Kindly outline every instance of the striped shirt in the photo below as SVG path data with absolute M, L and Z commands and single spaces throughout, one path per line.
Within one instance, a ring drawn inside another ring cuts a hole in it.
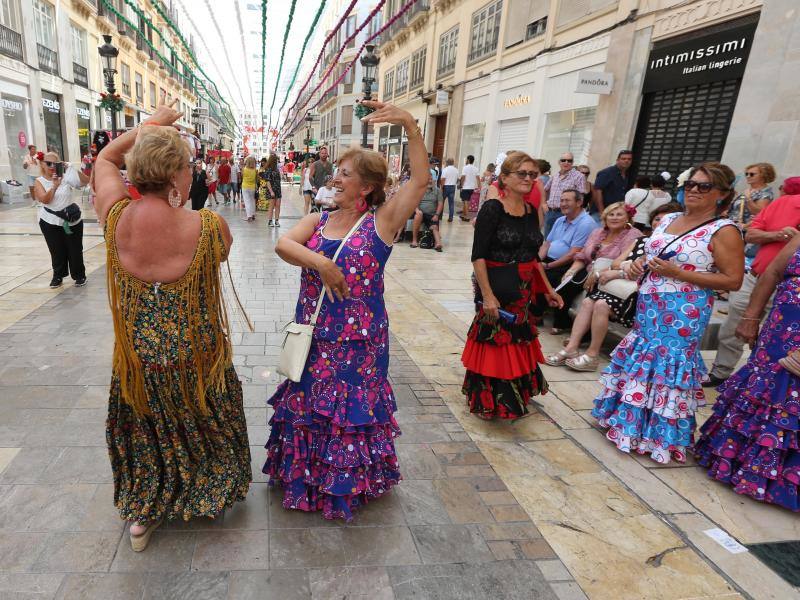
M 561 172 L 551 176 L 545 187 L 547 194 L 547 207 L 550 209 L 560 209 L 560 200 L 562 192 L 569 189 L 576 189 L 581 194 L 585 193 L 586 187 L 586 178 L 581 172 L 574 168 L 562 176 Z

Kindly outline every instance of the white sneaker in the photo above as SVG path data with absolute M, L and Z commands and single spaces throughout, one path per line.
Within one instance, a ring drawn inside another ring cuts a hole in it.
M 268 227 L 274 227 L 273 221 L 271 218 L 268 222 Z
M 278 228 L 280 227 L 280 223 L 277 219 L 274 223 L 274 227 Z

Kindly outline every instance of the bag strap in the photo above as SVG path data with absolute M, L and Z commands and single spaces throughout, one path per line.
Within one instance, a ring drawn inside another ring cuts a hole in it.
M 681 239 L 687 236 L 693 232 L 703 227 L 720 219 L 721 217 L 716 216 L 703 222 L 678 235 L 663 248 L 654 258 L 661 258 L 671 246 Z M 649 267 L 645 267 L 639 279 L 642 284 L 649 275 L 650 271 Z
M 650 192 L 650 190 L 647 190 L 645 197 L 638 203 L 634 206 L 635 209 L 639 209 L 637 208 L 646 201 L 649 196 Z
M 332 259 L 335 264 L 341 251 L 344 247 L 349 239 L 359 228 L 369 212 L 365 212 L 353 226 L 351 229 L 342 240 L 332 258 Z M 320 313 L 326 290 L 323 284 L 321 293 L 318 299 L 316 308 L 310 320 L 309 324 L 315 326 Z

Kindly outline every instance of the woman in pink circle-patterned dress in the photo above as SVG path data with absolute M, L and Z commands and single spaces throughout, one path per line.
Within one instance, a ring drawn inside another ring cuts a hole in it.
M 705 163 L 693 169 L 686 186 L 685 212 L 666 215 L 645 245 L 645 256 L 632 265 L 632 275 L 641 277 L 635 326 L 612 353 L 611 362 L 602 375 L 603 390 L 596 399 L 592 414 L 607 431 L 606 437 L 622 451 L 646 454 L 659 463 L 684 462 L 687 448 L 692 444 L 696 424 L 694 414 L 697 406 L 706 404 L 701 384 L 708 375 L 700 354 L 700 343 L 713 309 L 713 290 L 734 290 L 739 288 L 744 274 L 743 240 L 733 221 L 717 217 L 727 207 L 733 195 L 734 174 L 727 166 L 716 163 Z
M 413 175 L 389 201 L 385 203 L 386 160 L 376 152 L 352 148 L 339 157 L 339 168 L 334 179 L 336 211 L 309 214 L 280 239 L 275 251 L 288 263 L 303 267 L 295 320 L 308 324 L 324 287 L 326 293 L 314 331 L 309 356 L 300 382 L 283 382 L 268 402 L 274 409 L 264 471 L 273 483 L 278 481 L 284 490 L 284 508 L 321 512 L 326 519 L 353 519 L 353 509 L 383 495 L 401 479 L 393 441 L 401 432 L 393 416 L 397 406 L 388 380 L 389 346 L 388 320 L 384 300 L 383 272 L 395 233 L 412 215 L 423 196 L 429 179 L 427 154 L 419 128 L 410 114 L 389 104 L 364 101 L 365 105 L 378 109 L 365 119 L 369 122 L 387 122 L 406 127 Z M 331 259 L 349 231 L 358 224 L 356 231 L 347 239 L 335 262 Z

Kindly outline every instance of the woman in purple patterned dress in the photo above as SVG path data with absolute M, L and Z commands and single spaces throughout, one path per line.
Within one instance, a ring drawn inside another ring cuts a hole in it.
M 800 236 L 795 236 L 776 257 L 760 277 L 736 333 L 738 337 L 753 345 L 758 341 L 747 363 L 723 384 L 712 415 L 701 428 L 702 435 L 694 449 L 698 462 L 707 469 L 710 477 L 733 486 L 735 492 L 800 513 L 798 490 L 800 483 L 800 350 Z M 768 299 L 777 286 L 772 310 L 758 336 L 758 326 Z
M 326 292 L 314 332 L 308 359 L 300 382 L 285 381 L 268 402 L 274 409 L 264 471 L 284 489 L 283 507 L 308 511 L 321 510 L 325 519 L 352 519 L 352 510 L 385 493 L 401 479 L 393 439 L 401 434 L 393 415 L 397 406 L 388 379 L 389 349 L 388 319 L 384 302 L 383 270 L 391 252 L 394 234 L 411 216 L 425 193 L 429 176 L 427 154 L 420 129 L 409 113 L 386 103 L 363 102 L 377 110 L 363 119 L 369 123 L 385 122 L 406 127 L 412 175 L 389 202 L 385 202 L 384 186 L 387 175 L 387 163 L 379 153 L 361 149 L 348 150 L 339 158 L 339 168 L 334 179 L 336 212 L 309 214 L 279 240 L 276 251 L 287 263 L 303 267 L 296 320 L 308 324 L 324 285 Z M 333 263 L 332 257 L 346 235 L 366 212 L 366 216 Z

